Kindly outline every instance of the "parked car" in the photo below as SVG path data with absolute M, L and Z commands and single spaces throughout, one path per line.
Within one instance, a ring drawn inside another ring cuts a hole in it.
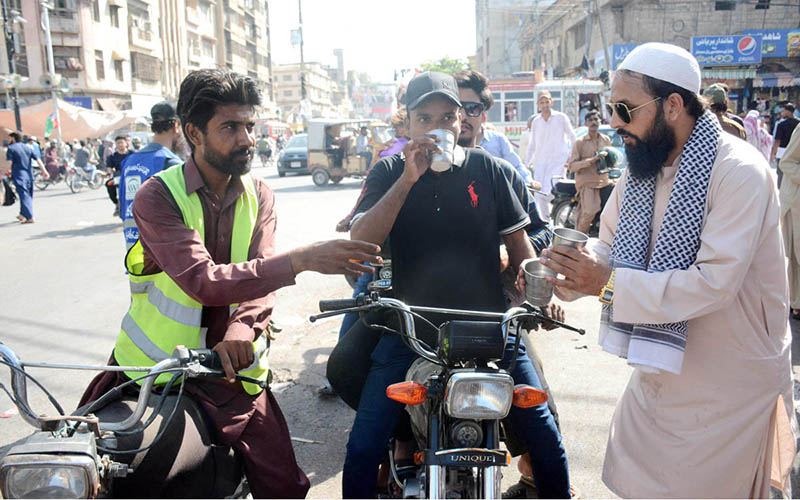
M 308 138 L 307 134 L 295 134 L 288 142 L 280 154 L 277 165 L 279 177 L 284 177 L 287 172 L 303 174 L 310 173 L 308 167 Z

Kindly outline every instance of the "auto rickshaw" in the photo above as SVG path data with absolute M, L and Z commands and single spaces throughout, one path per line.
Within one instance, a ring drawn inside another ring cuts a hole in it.
M 363 178 L 375 162 L 380 159 L 378 153 L 384 149 L 384 143 L 390 140 L 391 136 L 388 131 L 390 127 L 385 123 L 373 120 L 347 120 L 313 119 L 308 122 L 308 167 L 315 185 L 320 187 L 324 186 L 330 181 L 336 184 L 346 177 L 356 177 Z M 356 141 L 362 127 L 366 127 L 371 134 L 369 146 L 372 152 L 372 160 L 368 166 L 366 158 L 356 154 Z

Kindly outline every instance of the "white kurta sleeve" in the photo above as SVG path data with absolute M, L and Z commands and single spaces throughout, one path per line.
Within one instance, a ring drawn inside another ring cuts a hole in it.
M 532 121 L 531 128 L 529 135 L 529 139 L 525 159 L 526 165 L 531 166 L 535 157 L 536 147 L 535 125 Z
M 771 197 L 775 196 L 774 186 L 766 168 L 759 164 L 754 165 L 737 162 L 733 167 L 719 173 L 720 178 L 715 187 L 713 174 L 707 202 L 707 211 L 700 238 L 700 247 L 695 263 L 688 269 L 653 273 L 621 268 L 616 271 L 614 306 L 614 321 L 626 323 L 668 323 L 688 320 L 711 313 L 729 305 L 735 298 L 746 276 L 759 242 L 759 238 Z

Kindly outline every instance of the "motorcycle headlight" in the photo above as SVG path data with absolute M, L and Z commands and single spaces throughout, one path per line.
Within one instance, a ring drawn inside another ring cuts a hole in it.
M 445 412 L 454 418 L 478 420 L 493 419 L 501 419 L 507 416 L 512 405 L 514 384 L 511 376 L 506 373 L 478 373 L 471 371 L 453 371 L 448 382 L 445 395 Z
M 3 498 L 93 498 L 98 484 L 96 465 L 93 459 L 87 456 L 53 455 L 18 455 L 10 457 L 6 457 L 0 465 L 0 482 Z

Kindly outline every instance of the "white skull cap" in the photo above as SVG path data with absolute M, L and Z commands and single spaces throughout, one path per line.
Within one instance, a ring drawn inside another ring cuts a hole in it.
M 618 68 L 643 74 L 659 80 L 668 82 L 699 95 L 701 84 L 701 73 L 699 65 L 694 56 L 686 50 L 676 45 L 656 42 L 651 42 L 640 45 L 632 50 L 622 62 Z

